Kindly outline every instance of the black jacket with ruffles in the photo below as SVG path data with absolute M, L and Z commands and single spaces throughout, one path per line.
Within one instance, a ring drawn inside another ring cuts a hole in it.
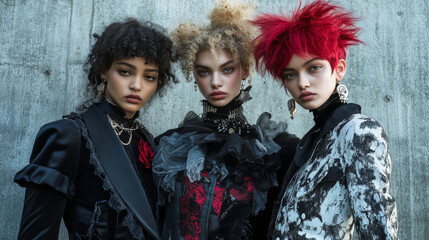
M 122 145 L 108 121 L 106 114 L 123 126 L 132 124 L 138 113 L 130 120 L 126 120 L 121 110 L 104 100 L 99 104 L 95 104 L 82 114 L 72 114 L 60 120 L 46 124 L 40 129 L 35 141 L 29 164 L 16 174 L 14 181 L 26 188 L 26 192 L 24 206 L 18 239 L 58 239 L 59 227 L 62 218 L 68 230 L 70 239 L 159 239 L 158 233 L 155 208 L 156 194 L 150 168 L 139 162 L 139 142 L 144 141 L 155 151 L 156 147 L 153 142 L 152 135 L 141 125 L 134 131 L 131 143 L 126 146 Z M 127 134 L 125 141 L 129 140 Z
M 266 236 L 266 229 L 268 225 L 271 210 L 266 208 L 267 196 L 273 201 L 276 194 L 274 188 L 278 186 L 276 173 L 282 165 L 289 165 L 298 139 L 293 135 L 286 133 L 286 125 L 277 124 L 270 120 L 270 114 L 265 113 L 260 116 L 256 125 L 250 126 L 242 114 L 241 102 L 237 111 L 230 109 L 230 113 L 238 113 L 239 117 L 233 122 L 228 123 L 221 118 L 213 120 L 206 117 L 202 118 L 192 112 L 188 113 L 179 128 L 171 130 L 157 137 L 158 147 L 158 152 L 153 161 L 153 171 L 157 179 L 155 183 L 158 188 L 159 204 L 165 206 L 164 213 L 164 224 L 162 234 L 162 239 L 260 239 L 260 236 Z M 280 138 L 285 139 L 283 149 L 272 139 L 280 132 L 284 132 Z M 257 217 L 263 212 L 264 219 Z M 222 110 L 216 109 L 216 116 Z M 282 149 L 281 155 L 277 154 Z M 271 188 L 272 192 L 268 194 Z

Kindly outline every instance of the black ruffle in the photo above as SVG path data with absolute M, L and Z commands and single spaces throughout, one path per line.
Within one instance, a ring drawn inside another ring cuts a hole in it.
M 57 191 L 65 195 L 67 198 L 72 199 L 75 194 L 75 186 L 72 179 L 68 176 L 55 169 L 35 164 L 30 164 L 15 175 L 14 181 L 22 187 L 26 187 L 32 184 L 41 185 L 45 185 L 49 186 L 53 188 Z
M 70 199 L 74 197 L 75 191 L 74 178 L 76 174 L 79 162 L 79 154 L 81 141 L 79 128 L 73 121 L 67 120 L 59 120 L 42 126 L 36 137 L 32 152 L 30 159 L 30 164 L 26 166 L 16 174 L 14 179 L 20 186 L 25 187 L 31 184 L 50 186 Z
M 153 161 L 153 170 L 159 179 L 158 187 L 167 193 L 167 199 L 159 194 L 161 205 L 174 195 L 174 187 L 177 175 L 182 172 L 189 178 L 191 182 L 199 181 L 203 170 L 212 174 L 218 174 L 221 180 L 228 178 L 235 184 L 241 185 L 244 176 L 250 177 L 254 183 L 255 187 L 253 195 L 252 213 L 255 214 L 260 210 L 264 209 L 267 192 L 270 187 L 277 186 L 276 172 L 277 166 L 275 158 L 268 157 L 281 149 L 272 139 L 272 137 L 264 132 L 271 126 L 276 128 L 281 132 L 286 132 L 286 124 L 275 124 L 268 118 L 272 117 L 267 113 L 262 114 L 258 120 L 256 125 L 252 126 L 252 131 L 258 137 L 248 136 L 242 136 L 235 133 L 229 134 L 219 133 L 212 129 L 206 122 L 193 112 L 189 112 L 180 127 L 174 131 L 169 131 L 168 135 L 163 135 L 159 141 L 158 152 Z M 267 124 L 271 121 L 272 124 Z

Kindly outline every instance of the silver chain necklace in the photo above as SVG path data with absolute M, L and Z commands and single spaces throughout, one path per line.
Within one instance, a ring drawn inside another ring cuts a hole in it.
M 114 120 L 107 114 L 107 116 L 108 120 L 114 131 L 121 143 L 125 146 L 130 144 L 132 139 L 132 132 L 137 129 L 138 129 L 138 125 L 135 123 L 129 128 L 124 127 L 123 125 L 118 123 Z M 127 132 L 129 134 L 129 138 L 127 142 L 123 142 L 120 138 L 120 136 L 123 132 L 123 131 Z

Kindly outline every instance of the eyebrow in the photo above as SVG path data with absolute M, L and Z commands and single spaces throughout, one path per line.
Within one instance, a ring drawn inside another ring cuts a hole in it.
M 220 68 L 221 68 L 229 64 L 234 62 L 235 61 L 231 60 L 227 62 L 226 62 L 221 65 L 220 64 Z M 195 65 L 195 68 L 201 68 L 210 69 L 209 67 L 202 65 Z
M 125 62 L 117 62 L 116 64 L 120 65 L 124 65 L 129 67 L 134 70 L 137 68 L 133 65 Z
M 302 66 L 304 67 L 310 63 L 317 60 L 323 60 L 320 58 L 314 58 L 312 59 L 311 59 L 305 62 Z M 281 72 L 292 71 L 296 69 L 290 68 L 286 68 Z
M 124 65 L 129 67 L 134 70 L 137 68 L 133 65 L 125 62 L 117 62 L 116 64 L 120 65 Z M 153 68 L 148 68 L 150 69 L 146 69 L 145 72 L 154 72 L 158 73 L 159 71 L 157 69 Z

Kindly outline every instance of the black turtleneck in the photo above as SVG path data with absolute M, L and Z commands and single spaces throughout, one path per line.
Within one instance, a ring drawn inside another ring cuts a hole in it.
M 334 111 L 336 109 L 341 106 L 347 104 L 341 102 L 338 93 L 333 93 L 327 101 L 318 108 L 313 110 L 310 110 L 313 114 L 316 128 L 317 127 L 322 127 L 327 120 L 328 120 L 330 116 Z

